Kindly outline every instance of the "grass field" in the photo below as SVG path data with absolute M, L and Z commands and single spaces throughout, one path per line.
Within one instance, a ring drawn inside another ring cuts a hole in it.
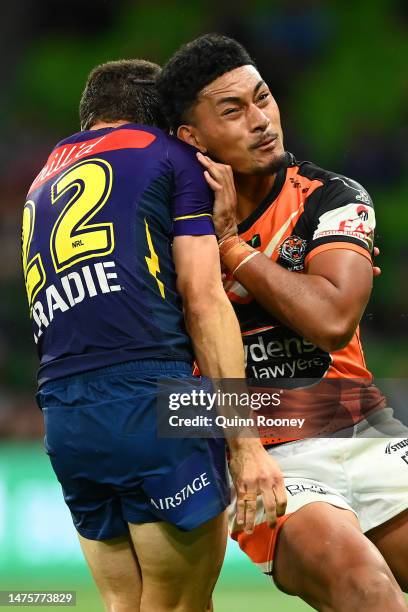
M 214 612 L 265 612 L 270 610 L 274 612 L 300 612 L 312 609 L 297 598 L 287 596 L 279 592 L 274 586 L 269 579 L 262 575 L 239 551 L 239 556 L 227 558 L 222 570 L 214 595 Z M 32 568 L 32 572 L 26 571 L 7 577 L 7 573 L 0 572 L 0 590 L 41 591 L 45 590 L 76 591 L 76 606 L 62 608 L 79 612 L 103 612 L 103 606 L 96 588 L 83 560 L 79 571 L 66 570 L 58 564 L 54 566 L 54 575 L 50 571 L 42 573 L 39 569 Z M 61 612 L 61 606 L 35 606 L 36 611 Z M 18 606 L 13 605 L 0 608 L 18 611 L 27 612 L 28 607 Z M 237 549 L 234 543 L 231 548 Z
M 235 588 L 220 584 L 217 588 L 214 597 L 214 612 L 265 612 L 269 610 L 276 612 L 299 612 L 312 609 L 297 598 L 289 597 L 282 594 L 274 587 L 268 584 L 258 587 L 252 585 L 247 588 L 243 587 Z M 95 588 L 91 584 L 77 589 L 77 603 L 75 607 L 62 608 L 79 612 L 103 612 L 103 606 Z M 35 606 L 35 611 L 61 612 L 62 607 L 54 606 Z M 17 611 L 27 612 L 27 607 L 13 605 L 3 608 Z
M 103 606 L 81 553 L 69 512 L 63 502 L 59 486 L 51 472 L 48 460 L 39 443 L 31 444 L 3 444 L 0 448 L 0 590 L 35 591 L 53 590 L 58 591 L 77 591 L 77 606 L 67 608 L 78 612 L 103 612 Z M 312 609 L 299 599 L 282 594 L 248 560 L 235 543 L 230 539 L 226 559 L 214 595 L 215 612 L 298 612 Z M 35 606 L 36 610 L 61 611 L 61 606 Z M 27 612 L 29 607 L 12 605 L 0 608 Z
M 242 567 L 233 584 L 231 580 L 230 568 L 226 570 L 226 575 L 222 575 L 218 583 L 214 596 L 214 612 L 304 612 L 313 610 L 298 598 L 285 595 L 277 590 L 267 579 L 260 575 L 256 579 L 252 576 L 248 581 L 243 574 Z M 47 589 L 76 590 L 77 602 L 75 608 L 71 607 L 65 608 L 77 612 L 103 612 L 103 607 L 97 591 L 90 578 L 83 581 L 80 586 L 76 586 L 65 577 L 63 583 L 60 581 L 52 586 L 48 584 Z M 40 584 L 27 581 L 11 584 L 6 587 L 3 586 L 4 580 L 2 582 L 1 588 L 32 590 L 39 590 Z M 61 612 L 61 607 L 53 606 L 35 606 L 36 611 Z M 11 609 L 17 612 L 27 612 L 28 607 L 16 606 L 7 606 L 3 609 Z

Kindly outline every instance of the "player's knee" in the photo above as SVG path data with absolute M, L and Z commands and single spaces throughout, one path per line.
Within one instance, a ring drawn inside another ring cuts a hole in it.
M 112 583 L 108 586 L 103 587 L 99 586 L 100 593 L 105 605 L 106 611 L 109 612 L 135 612 L 135 610 L 139 610 L 141 595 L 141 591 L 132 584 L 124 584 L 119 581 Z
M 342 574 L 333 577 L 331 592 L 333 604 L 340 598 L 343 602 L 347 601 L 348 605 L 353 609 L 380 609 L 380 604 L 384 603 L 384 609 L 393 602 L 399 600 L 400 594 L 388 571 L 384 568 L 371 566 L 367 564 L 359 566 L 352 566 L 344 570 Z
M 140 610 L 140 598 L 136 598 L 123 595 L 109 593 L 103 596 L 106 612 L 134 612 Z

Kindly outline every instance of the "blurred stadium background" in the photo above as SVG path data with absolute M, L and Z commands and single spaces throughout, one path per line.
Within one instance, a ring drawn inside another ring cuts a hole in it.
M 0 168 L 0 323 L 0 589 L 70 589 L 78 591 L 78 610 L 90 612 L 103 609 L 82 558 L 68 512 L 42 449 L 42 420 L 34 399 L 36 362 L 20 269 L 20 221 L 26 190 L 45 160 L 51 145 L 78 129 L 77 106 L 87 73 L 94 65 L 114 58 L 143 57 L 162 63 L 181 44 L 204 32 L 218 31 L 235 37 L 249 48 L 280 106 L 287 148 L 297 156 L 353 177 L 367 188 L 375 201 L 378 225 L 376 243 L 381 249 L 382 276 L 375 281 L 374 293 L 361 325 L 368 364 L 378 378 L 404 378 L 408 372 L 407 344 L 408 296 L 406 285 L 408 269 L 407 229 L 408 101 L 408 4 L 402 0 L 356 0 L 352 3 L 316 0 L 260 0 L 227 2 L 174 0 L 18 0 L 2 5 L 0 46 L 2 61 Z M 230 546 L 215 597 L 216 612 L 273 610 L 286 612 L 309 608 L 298 600 L 281 594 L 259 575 L 235 547 Z

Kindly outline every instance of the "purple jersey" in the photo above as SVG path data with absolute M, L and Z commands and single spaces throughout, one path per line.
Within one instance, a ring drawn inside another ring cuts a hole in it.
M 193 361 L 192 348 L 185 329 L 181 300 L 176 290 L 176 278 L 171 250 L 173 237 L 179 235 L 214 235 L 212 219 L 212 193 L 207 185 L 193 148 L 155 128 L 132 124 L 117 127 L 77 133 L 58 144 L 30 188 L 23 216 L 22 247 L 23 266 L 34 336 L 41 362 L 38 379 L 39 385 L 49 380 L 126 361 L 148 358 Z

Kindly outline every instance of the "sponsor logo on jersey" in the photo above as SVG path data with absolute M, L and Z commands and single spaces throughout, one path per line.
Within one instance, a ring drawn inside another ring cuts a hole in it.
M 368 210 L 364 205 L 363 207 L 362 205 L 357 207 L 357 214 L 363 222 L 367 221 L 368 219 Z
M 307 245 L 307 241 L 295 235 L 291 235 L 283 241 L 279 248 L 279 253 L 281 258 L 287 262 L 291 264 L 290 270 L 300 270 L 304 268 L 304 257 Z
M 406 447 L 408 447 L 408 438 L 405 439 L 393 444 L 390 442 L 386 445 L 385 452 L 385 454 L 391 454 L 397 451 Z
M 310 484 L 304 483 L 299 484 L 287 485 L 286 488 L 291 495 L 294 496 L 298 494 L 311 492 L 312 493 L 316 493 L 322 495 L 327 495 L 329 491 L 325 488 L 319 485 L 312 483 Z
M 310 379 L 310 385 L 324 377 L 332 361 L 330 354 L 321 350 L 315 345 L 284 326 L 262 328 L 243 334 L 244 352 L 247 369 L 247 377 L 253 379 L 303 379 L 302 387 L 305 383 L 304 379 Z
M 313 240 L 330 236 L 347 237 L 354 238 L 364 243 L 364 246 L 371 251 L 373 246 L 373 242 L 375 225 L 375 215 L 374 211 L 371 207 L 360 204 L 351 203 L 327 212 L 320 216 L 318 226 L 313 236 Z
M 208 480 L 207 472 L 203 472 L 190 483 L 187 484 L 182 488 L 171 496 L 169 496 L 162 498 L 150 498 L 150 503 L 158 510 L 168 510 L 171 508 L 175 508 L 179 506 L 189 498 L 211 484 L 211 480 Z

